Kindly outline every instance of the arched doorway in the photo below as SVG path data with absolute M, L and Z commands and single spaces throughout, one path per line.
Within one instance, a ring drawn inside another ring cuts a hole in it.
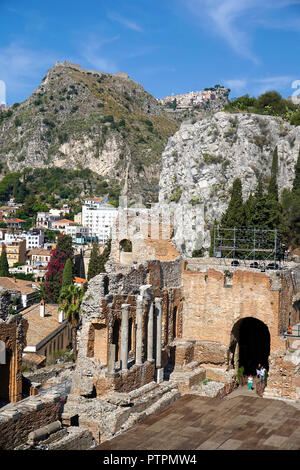
M 252 317 L 246 317 L 246 318 L 239 320 L 234 326 L 231 333 L 231 341 L 229 351 L 231 365 L 236 368 L 243 367 L 245 375 L 254 374 L 259 363 L 262 365 L 268 370 L 269 367 L 268 360 L 270 353 L 270 334 L 267 326 L 261 321 Z
M 116 319 L 113 326 L 113 345 L 114 343 L 116 347 L 115 354 L 115 361 L 118 362 L 120 358 L 120 337 L 121 325 L 121 321 L 120 319 Z
M 12 354 L 11 350 L 7 349 L 6 350 L 5 359 L 5 363 L 1 363 L 0 366 L 0 401 L 9 402 L 10 400 L 10 392 L 9 388 L 10 378 L 10 366 Z
M 120 251 L 127 252 L 132 252 L 132 243 L 131 241 L 127 239 L 124 239 L 119 242 Z

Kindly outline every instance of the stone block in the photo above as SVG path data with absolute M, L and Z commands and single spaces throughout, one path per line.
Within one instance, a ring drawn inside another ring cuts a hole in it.
M 164 369 L 162 368 L 158 368 L 160 369 L 156 369 L 156 379 L 157 383 L 159 383 L 163 382 L 164 376 Z

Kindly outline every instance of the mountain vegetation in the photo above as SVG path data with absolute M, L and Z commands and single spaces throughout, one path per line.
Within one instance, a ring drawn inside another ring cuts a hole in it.
M 236 178 L 233 183 L 230 200 L 226 211 L 223 215 L 220 222 L 220 227 L 228 229 L 248 227 L 258 227 L 268 230 L 273 230 L 278 229 L 282 243 L 286 246 L 293 248 L 299 246 L 300 242 L 300 149 L 297 162 L 295 166 L 295 176 L 292 189 L 284 188 L 279 198 L 277 181 L 278 165 L 278 153 L 276 147 L 273 154 L 271 172 L 271 176 L 267 188 L 263 187 L 262 179 L 259 178 L 255 193 L 250 195 L 245 202 L 243 202 L 242 193 L 242 182 L 240 178 Z
M 13 172 L 21 173 L 26 167 L 30 169 L 56 167 L 62 171 L 61 176 L 65 174 L 63 169 L 83 171 L 90 170 L 89 180 L 94 180 L 96 185 L 106 182 L 110 191 L 120 187 L 130 191 L 130 195 L 143 194 L 148 202 L 156 199 L 158 190 L 158 181 L 161 162 L 161 154 L 167 142 L 168 137 L 177 131 L 179 124 L 167 114 L 157 100 L 144 90 L 141 85 L 128 78 L 126 74 L 109 74 L 85 70 L 75 64 L 65 63 L 58 63 L 48 71 L 41 84 L 24 103 L 16 103 L 7 110 L 0 111 L 0 169 L 3 175 Z M 65 197 L 71 188 L 60 188 L 60 196 Z M 14 176 L 4 184 L 13 185 L 18 175 Z M 96 174 L 103 178 L 97 181 Z M 77 187 L 73 186 L 73 195 Z
M 269 91 L 262 94 L 256 98 L 255 97 L 251 97 L 247 94 L 233 99 L 224 107 L 225 111 L 234 112 L 246 112 L 265 115 L 275 116 L 279 116 L 283 118 L 293 125 L 300 126 L 300 105 L 294 103 L 289 99 L 285 99 L 276 91 Z

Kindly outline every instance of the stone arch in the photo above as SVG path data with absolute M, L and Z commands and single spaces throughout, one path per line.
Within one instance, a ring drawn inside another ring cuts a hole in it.
M 5 352 L 5 362 L 3 361 L 5 363 L 0 363 L 0 400 L 2 400 L 6 402 L 9 402 L 11 397 L 10 396 L 11 368 L 12 351 L 10 349 L 6 349 Z
M 236 369 L 240 367 L 244 367 L 244 374 L 255 374 L 256 368 L 258 364 L 263 365 L 267 370 L 269 369 L 270 341 L 271 338 L 269 330 L 266 324 L 257 318 L 251 317 L 246 317 L 237 321 L 232 328 L 229 349 L 229 363 Z
M 132 242 L 128 239 L 124 239 L 120 241 L 119 246 L 121 252 L 125 252 L 130 253 L 132 252 Z

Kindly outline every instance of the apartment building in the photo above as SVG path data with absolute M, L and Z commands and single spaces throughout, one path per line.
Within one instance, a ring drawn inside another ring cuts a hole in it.
M 2 243 L 2 248 L 1 252 L 4 248 L 6 250 L 7 258 L 8 263 L 9 267 L 13 267 L 15 263 L 18 263 L 25 264 L 26 254 L 26 241 L 24 240 L 20 240 L 18 241 L 14 241 L 10 243 Z
M 85 200 L 85 203 L 82 207 L 82 225 L 88 228 L 90 237 L 97 237 L 99 243 L 105 243 L 109 239 L 111 235 L 111 231 L 113 224 L 117 217 L 118 211 L 115 207 L 105 201 L 107 200 L 103 198 L 91 198 Z

